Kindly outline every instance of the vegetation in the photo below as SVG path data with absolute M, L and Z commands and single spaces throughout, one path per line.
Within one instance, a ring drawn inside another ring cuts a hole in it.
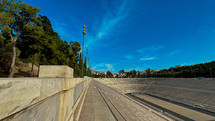
M 79 53 L 81 49 L 81 45 L 76 41 L 72 41 L 69 43 L 66 41 L 61 40 L 60 36 L 53 30 L 50 20 L 46 16 L 38 15 L 38 12 L 40 12 L 40 9 L 24 3 L 20 0 L 0 0 L 0 49 L 1 53 L 0 54 L 0 69 L 6 73 L 10 73 L 9 77 L 13 77 L 15 70 L 15 66 L 17 62 L 17 59 L 24 62 L 28 62 L 32 63 L 32 72 L 34 65 L 67 65 L 73 68 L 75 72 L 74 77 L 80 77 L 81 65 L 83 62 Z M 85 57 L 84 66 L 84 76 L 88 72 L 86 59 Z
M 155 77 L 159 78 L 162 77 L 184 77 L 188 78 L 197 77 L 215 77 L 215 60 L 209 63 L 199 64 L 188 66 L 184 66 L 175 68 L 165 69 L 158 71 L 154 71 L 149 68 L 143 72 L 132 70 L 128 72 L 122 70 L 117 74 L 112 74 L 109 70 L 105 75 L 104 73 L 96 74 L 91 74 L 90 68 L 87 68 L 87 58 L 82 59 L 82 56 L 80 52 L 81 46 L 79 42 L 75 41 L 68 42 L 61 39 L 59 35 L 53 29 L 50 21 L 47 16 L 39 15 L 40 9 L 24 3 L 20 0 L 0 0 L 0 64 L 0 70 L 6 73 L 10 73 L 9 77 L 13 77 L 15 70 L 15 66 L 18 61 L 32 63 L 32 72 L 33 74 L 34 67 L 33 65 L 67 65 L 73 68 L 75 77 L 81 77 L 81 72 L 82 64 L 84 64 L 84 75 L 91 75 L 94 77 L 105 77 L 110 78 L 114 77 L 123 78 L 132 78 Z
M 211 61 L 213 62 L 206 63 L 202 64 L 204 63 L 194 65 L 178 67 L 174 68 L 172 67 L 169 69 L 164 69 L 160 71 L 156 72 L 152 74 L 152 77 L 183 77 L 187 78 L 202 77 L 207 77 L 207 78 L 211 77 L 215 77 L 215 61 Z
M 202 77 L 209 78 L 214 78 L 215 76 L 215 61 L 213 61 L 211 62 L 198 64 L 194 65 L 177 67 L 172 67 L 168 69 L 158 70 L 151 70 L 149 67 L 148 69 L 144 71 L 140 71 L 132 70 L 128 72 L 125 72 L 124 69 L 119 71 L 118 73 L 113 74 L 109 71 L 108 70 L 106 74 L 104 73 L 102 73 L 92 74 L 92 77 L 97 78 L 118 78 L 156 78 L 204 78 Z
M 211 77 L 215 77 L 215 61 L 214 61 L 207 63 L 203 63 L 194 65 L 178 67 L 172 67 L 168 69 L 164 69 L 159 71 L 150 70 L 150 68 L 142 72 L 134 70 L 132 70 L 128 72 L 124 72 L 124 70 L 120 70 L 118 73 L 119 75 L 123 73 L 124 73 L 124 75 L 120 77 L 125 78 L 143 78 L 147 77 L 147 78 L 151 77 L 156 78 L 160 78 L 164 77 L 171 78 L 189 78 L 204 77 L 208 78 Z M 121 76 L 116 76 L 119 77 Z
M 107 74 L 107 78 L 113 78 L 113 74 L 109 71 L 108 70 L 106 76 Z

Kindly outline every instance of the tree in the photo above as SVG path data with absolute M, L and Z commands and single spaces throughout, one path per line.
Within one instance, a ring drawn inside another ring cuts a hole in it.
M 109 71 L 107 71 L 107 78 L 113 78 L 113 74 Z
M 74 77 L 80 77 L 80 73 L 79 72 L 81 71 L 81 67 L 80 69 L 78 64 L 79 60 L 79 54 L 78 53 L 80 52 L 81 48 L 81 46 L 79 42 L 75 41 L 71 41 L 70 44 L 71 51 L 70 62 L 70 68 L 71 66 L 74 70 Z
M 151 71 L 149 67 L 146 71 L 147 76 L 150 77 L 151 77 Z
M 79 68 L 80 70 L 79 70 L 79 74 L 81 74 L 81 70 L 82 70 L 82 63 L 83 63 L 83 60 L 82 60 L 82 54 L 81 53 L 79 54 Z M 81 76 L 81 75 L 80 75 Z
M 135 78 L 137 73 L 136 70 L 131 70 L 129 73 L 130 77 Z
M 31 62 L 32 64 L 31 74 L 33 77 L 33 72 L 34 68 L 33 68 L 35 64 L 38 65 L 39 65 L 40 55 L 40 51 L 42 46 L 41 45 L 41 41 L 44 35 L 44 31 L 43 30 L 40 26 L 41 26 L 41 22 L 39 22 L 37 26 L 28 26 L 23 28 L 19 38 L 17 41 L 17 46 L 21 51 L 21 53 L 20 58 L 25 59 L 24 62 Z M 38 17 L 38 20 L 42 19 Z
M 121 70 L 117 73 L 124 73 L 124 68 L 123 70 Z
M 79 54 L 78 53 L 80 52 L 81 48 L 80 42 L 79 44 L 77 41 L 71 41 L 70 43 L 71 55 L 70 60 L 71 58 L 70 65 L 73 69 L 78 63 Z
M 12 48 L 11 50 L 12 46 L 11 43 L 7 37 L 5 37 L 0 31 L 0 69 L 3 70 L 4 73 L 9 73 L 10 69 L 11 60 L 12 54 Z
M 16 43 L 23 28 L 29 26 L 34 27 L 36 22 L 37 23 L 38 23 L 37 14 L 40 10 L 40 9 L 27 4 L 22 2 L 21 0 L 0 0 L 0 29 L 5 33 L 9 34 L 11 40 L 13 51 L 13 55 L 11 65 L 11 72 L 9 76 L 9 77 L 13 77 L 13 76 L 15 72 L 15 64 L 17 55 L 16 48 Z

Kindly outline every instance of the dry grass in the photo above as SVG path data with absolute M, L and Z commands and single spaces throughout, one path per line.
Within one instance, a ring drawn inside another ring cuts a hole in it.
M 31 73 L 32 65 L 31 63 L 25 63 L 19 62 L 16 66 L 16 73 L 15 71 L 14 77 L 18 78 L 23 77 L 37 77 L 38 73 L 37 75 L 38 71 L 38 67 L 35 65 L 34 64 L 33 74 Z M 0 71 L 0 78 L 4 78 L 9 76 L 9 74 L 6 74 Z

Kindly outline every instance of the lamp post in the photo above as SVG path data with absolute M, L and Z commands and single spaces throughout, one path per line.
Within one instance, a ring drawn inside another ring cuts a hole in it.
M 88 67 L 87 63 L 89 62 L 87 62 L 88 56 L 88 49 L 87 47 L 86 58 L 86 76 L 90 76 L 88 74 Z
M 84 63 L 84 38 L 86 34 L 86 25 L 83 25 L 83 33 L 82 31 L 83 35 L 83 41 L 82 54 L 82 66 L 81 73 L 81 77 L 84 77 L 83 71 Z
M 89 71 L 90 75 L 88 76 L 92 77 L 92 74 L 90 62 L 90 58 L 88 58 L 88 63 Z

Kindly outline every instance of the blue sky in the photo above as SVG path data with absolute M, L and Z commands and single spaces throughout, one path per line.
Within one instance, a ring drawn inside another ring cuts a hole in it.
M 92 69 L 104 72 L 108 70 L 112 72 L 117 72 L 122 69 L 129 70 L 134 69 L 142 71 L 148 68 L 155 69 L 160 69 L 173 67 L 176 65 L 190 65 L 199 63 L 208 62 L 215 60 L 215 1 L 213 0 L 59 0 L 22 0 L 31 5 L 39 7 L 41 10 L 40 14 L 48 17 L 51 21 L 54 29 L 60 36 L 64 40 L 69 41 L 79 41 L 82 45 L 82 28 L 83 24 L 86 24 L 86 45 L 89 50 L 90 64 L 91 62 Z

